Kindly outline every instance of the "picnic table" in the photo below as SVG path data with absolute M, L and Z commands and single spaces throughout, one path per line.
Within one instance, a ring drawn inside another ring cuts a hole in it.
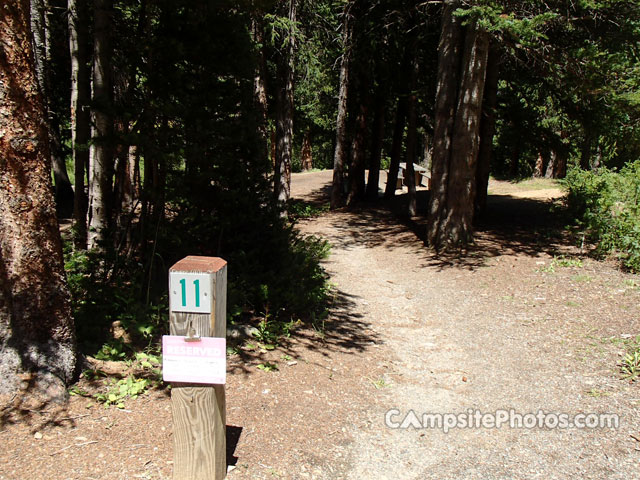
M 413 166 L 416 186 L 424 186 L 430 189 L 430 184 L 431 172 L 426 168 L 420 165 L 414 163 Z M 406 162 L 400 162 L 400 167 L 399 178 L 403 178 L 403 184 L 407 186 L 406 179 Z

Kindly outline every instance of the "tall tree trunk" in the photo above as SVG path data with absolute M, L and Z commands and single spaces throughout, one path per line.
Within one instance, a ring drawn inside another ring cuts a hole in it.
M 365 99 L 361 99 L 359 108 L 355 123 L 355 129 L 351 151 L 351 162 L 349 172 L 349 193 L 347 199 L 347 205 L 352 206 L 364 198 L 365 190 L 365 163 L 367 127 L 367 112 L 368 110 Z
M 296 0 L 289 0 L 289 15 L 290 29 L 286 52 L 280 59 L 278 69 L 278 76 L 280 83 L 277 94 L 276 105 L 276 159 L 274 181 L 274 187 L 276 198 L 279 204 L 285 205 L 290 197 L 291 168 L 293 139 L 293 120 L 294 106 L 293 91 L 294 69 L 295 37 L 294 27 L 296 20 Z
M 71 124 L 72 152 L 75 178 L 74 183 L 74 210 L 73 214 L 74 224 L 73 232 L 75 248 L 86 249 L 87 241 L 87 218 L 88 200 L 85 190 L 85 179 L 89 164 L 90 112 L 89 108 L 90 94 L 90 77 L 88 51 L 89 40 L 87 29 L 88 15 L 85 1 L 80 0 L 68 0 L 68 11 L 69 43 L 71 62 Z
M 480 145 L 478 155 L 478 163 L 476 175 L 476 190 L 475 207 L 477 215 L 481 215 L 486 209 L 491 162 L 493 151 L 493 141 L 495 130 L 497 99 L 499 75 L 499 53 L 495 44 L 491 44 L 487 64 L 487 69 L 480 129 Z
M 89 195 L 89 224 L 88 247 L 92 249 L 104 246 L 110 225 L 113 170 L 113 130 L 112 101 L 113 95 L 111 77 L 111 38 L 113 0 L 95 0 L 94 25 L 94 54 L 93 77 L 94 136 L 91 148 L 91 161 Z
M 545 164 L 545 160 L 543 155 L 542 152 L 538 152 L 538 155 L 534 166 L 534 170 L 532 176 L 534 178 L 541 178 L 543 175 Z
M 518 177 L 519 173 L 520 158 L 521 152 L 521 138 L 517 137 L 513 146 L 511 153 L 510 165 L 510 169 L 509 176 L 514 179 Z
M 264 30 L 262 16 L 262 12 L 258 11 L 253 14 L 251 20 L 251 26 L 254 43 L 258 45 L 256 66 L 254 76 L 254 105 L 257 111 L 258 123 L 258 135 L 260 143 L 259 150 L 263 161 L 269 158 L 268 141 L 268 106 L 266 86 L 266 70 Z
M 60 136 L 60 128 L 58 116 L 53 105 L 53 94 L 52 46 L 50 16 L 51 7 L 48 0 L 31 0 L 31 24 L 33 39 L 37 78 L 44 100 L 48 129 L 55 187 L 55 196 L 58 215 L 65 218 L 71 216 L 73 210 L 74 194 L 67 171 L 64 157 L 62 153 L 62 144 Z
M 390 199 L 395 195 L 402 151 L 402 143 L 403 139 L 408 106 L 408 98 L 403 96 L 398 99 L 397 104 L 395 122 L 390 155 L 390 164 L 385 188 L 384 199 Z
M 372 132 L 373 139 L 372 140 L 369 165 L 369 171 L 366 190 L 366 198 L 369 200 L 378 200 L 378 194 L 381 162 L 385 125 L 385 116 L 386 110 L 385 93 L 380 86 L 376 99 L 375 111 Z
M 336 143 L 334 155 L 333 175 L 330 205 L 332 210 L 344 205 L 344 167 L 346 163 L 348 154 L 347 139 L 347 111 L 350 61 L 352 46 L 352 28 L 351 9 L 353 2 L 349 2 L 344 6 L 343 41 L 344 46 L 340 69 L 339 82 L 339 93 L 336 126 Z
M 581 146 L 580 167 L 584 170 L 591 170 L 591 154 L 592 150 L 593 136 L 591 132 L 585 127 L 585 135 Z
M 554 171 L 557 159 L 557 155 L 555 150 L 552 149 L 549 153 L 549 158 L 544 175 L 546 179 L 547 178 L 555 178 L 555 173 Z
M 416 159 L 417 131 L 417 96 L 416 92 L 417 78 L 419 66 L 418 62 L 414 59 L 411 70 L 409 82 L 410 90 L 408 101 L 408 125 L 406 143 L 406 182 L 408 189 L 408 196 L 407 213 L 410 217 L 415 216 L 417 208 L 417 197 L 414 166 Z
M 429 242 L 436 248 L 463 247 L 472 240 L 473 226 L 473 218 L 475 206 L 476 172 L 479 144 L 479 132 L 489 44 L 489 37 L 486 32 L 478 28 L 474 21 L 467 29 L 465 36 L 460 83 L 456 107 L 453 132 L 449 155 L 448 181 L 443 197 L 437 200 L 446 202 L 440 210 L 438 216 L 430 218 Z
M 463 32 L 460 19 L 452 14 L 461 4 L 456 0 L 446 0 L 442 16 L 442 24 L 438 50 L 438 63 L 433 156 L 431 174 L 431 189 L 429 209 L 427 238 L 430 244 L 439 247 L 441 235 L 440 230 L 442 220 L 445 216 L 450 170 L 451 147 L 454 125 L 460 68 L 460 53 Z
M 47 133 L 44 105 L 38 91 L 29 31 L 29 0 L 16 0 L 4 3 L 0 23 L 0 174 L 0 307 L 0 393 L 15 392 L 26 379 L 29 387 L 39 387 L 53 397 L 64 398 L 66 394 L 65 385 L 70 383 L 76 372 L 76 344 L 68 291 L 65 279 L 59 230 L 55 214 L 55 206 L 50 187 L 51 161 Z
M 311 133 L 309 129 L 307 129 L 303 137 L 303 141 L 301 151 L 301 160 L 302 170 L 307 171 L 313 169 L 313 157 L 312 152 Z
M 556 159 L 554 163 L 554 167 L 553 172 L 554 178 L 562 178 L 566 177 L 568 152 L 567 152 L 566 148 L 560 148 L 556 154 Z

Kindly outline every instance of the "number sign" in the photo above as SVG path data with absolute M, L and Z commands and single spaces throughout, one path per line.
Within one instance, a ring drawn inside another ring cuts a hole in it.
M 202 273 L 170 272 L 169 279 L 169 290 L 170 310 L 174 312 L 211 313 L 212 309 L 212 300 L 210 296 L 212 281 L 212 274 Z

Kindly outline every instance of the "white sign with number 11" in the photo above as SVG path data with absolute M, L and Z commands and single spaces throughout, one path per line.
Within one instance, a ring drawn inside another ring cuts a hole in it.
M 212 285 L 212 275 L 205 273 L 196 273 L 170 272 L 169 277 L 169 291 L 170 311 L 177 312 L 211 313 L 211 309 L 212 301 L 211 297 Z

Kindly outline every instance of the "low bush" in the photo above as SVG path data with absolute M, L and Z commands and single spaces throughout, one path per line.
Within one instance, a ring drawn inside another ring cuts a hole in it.
M 563 184 L 567 191 L 567 202 L 571 213 L 582 229 L 587 238 L 596 245 L 595 252 L 600 255 L 615 255 L 625 267 L 634 272 L 640 271 L 640 160 L 629 163 L 618 172 L 604 168 L 595 172 L 585 171 L 577 168 L 569 171 Z

